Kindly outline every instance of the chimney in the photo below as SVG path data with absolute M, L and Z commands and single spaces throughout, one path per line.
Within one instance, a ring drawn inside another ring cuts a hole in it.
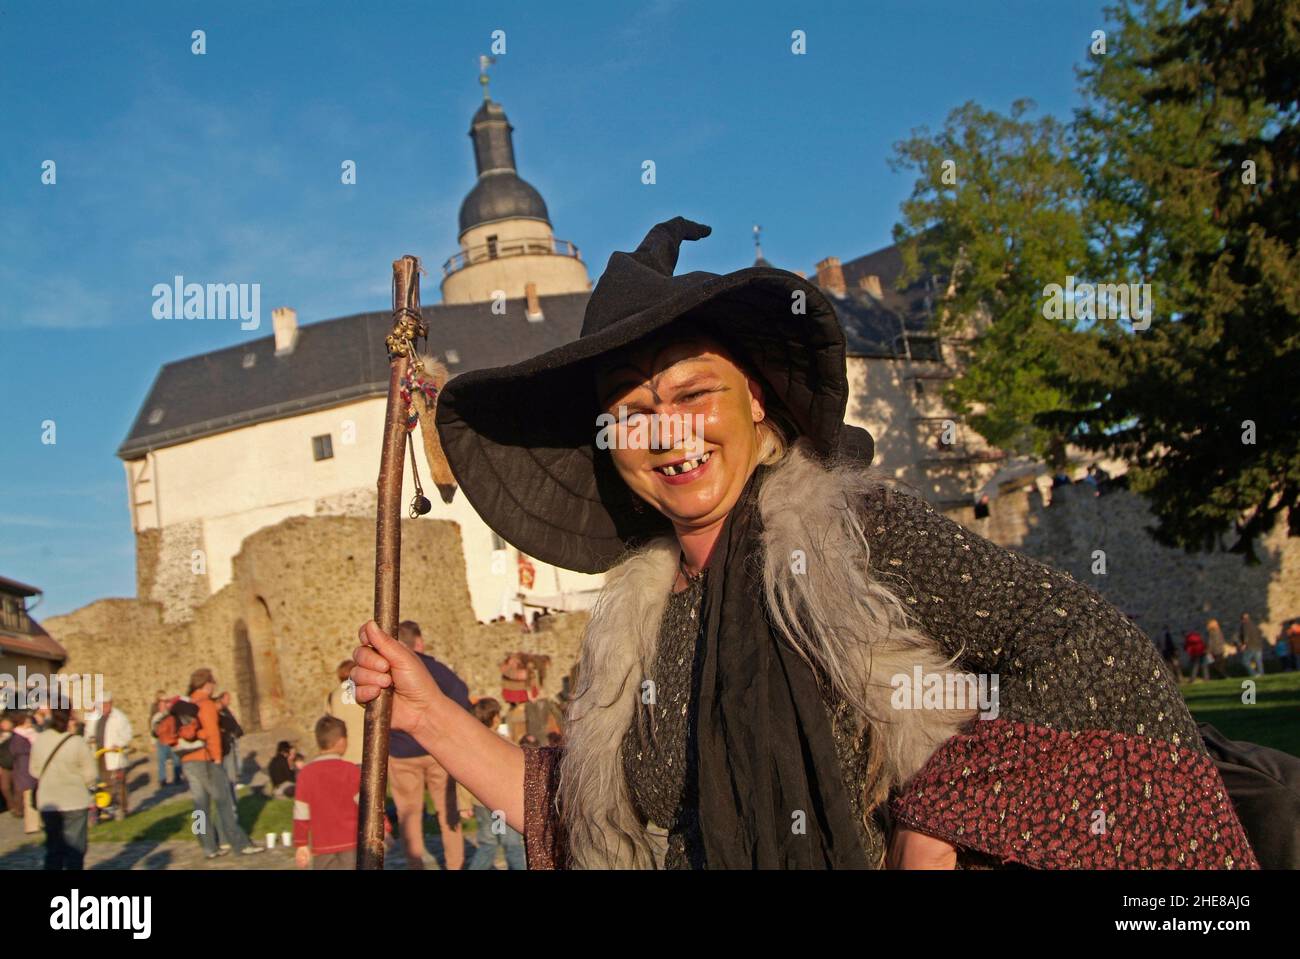
M 859 278 L 859 287 L 874 299 L 878 301 L 882 299 L 882 286 L 878 275 L 867 275 Z
M 535 282 L 528 282 L 525 287 L 526 305 L 526 317 L 531 322 L 539 322 L 544 318 Z
M 819 262 L 816 267 L 816 283 L 834 296 L 841 297 L 846 295 L 847 289 L 840 260 L 838 257 L 830 256 Z
M 292 353 L 296 345 L 299 333 L 295 309 L 287 307 L 279 307 L 272 310 L 272 317 L 275 342 L 275 355 L 279 356 Z

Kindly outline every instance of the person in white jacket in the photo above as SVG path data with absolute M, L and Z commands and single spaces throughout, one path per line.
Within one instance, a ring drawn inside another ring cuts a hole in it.
M 126 777 L 128 762 L 127 754 L 133 734 L 133 729 L 124 711 L 114 708 L 112 697 L 106 695 L 99 710 L 87 717 L 87 737 L 93 739 L 98 749 L 102 750 L 101 767 L 111 790 L 117 799 L 118 818 L 124 818 L 128 812 Z

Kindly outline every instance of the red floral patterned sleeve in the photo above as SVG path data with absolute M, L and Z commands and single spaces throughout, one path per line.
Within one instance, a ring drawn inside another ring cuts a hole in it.
M 997 720 L 976 723 L 973 734 L 956 736 L 939 749 L 892 806 L 897 823 L 1001 860 L 1036 868 L 1167 868 L 1184 869 L 1259 868 L 1214 764 L 1200 751 L 1102 730 L 1069 732 L 1021 722 Z
M 996 708 L 940 747 L 892 805 L 900 824 L 1004 861 L 1039 868 L 1258 868 L 1258 864 L 1219 775 L 1179 692 L 1147 636 L 1096 592 L 1059 571 L 987 541 L 909 495 L 884 491 L 868 498 L 865 515 L 873 568 L 891 585 L 922 627 L 956 657 L 962 668 L 997 684 Z

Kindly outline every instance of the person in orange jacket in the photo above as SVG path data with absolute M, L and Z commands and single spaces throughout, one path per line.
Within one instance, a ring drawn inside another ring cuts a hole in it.
M 262 853 L 262 848 L 254 845 L 238 821 L 230 782 L 221 764 L 223 756 L 218 707 L 212 697 L 216 682 L 212 669 L 200 668 L 191 675 L 188 695 L 176 703 L 173 710 L 181 726 L 197 722 L 199 738 L 183 742 L 177 750 L 189 746 L 180 756 L 195 809 L 194 831 L 198 834 L 206 859 L 214 859 L 237 849 L 243 855 Z M 210 813 L 213 802 L 216 807 L 216 823 L 211 820 Z

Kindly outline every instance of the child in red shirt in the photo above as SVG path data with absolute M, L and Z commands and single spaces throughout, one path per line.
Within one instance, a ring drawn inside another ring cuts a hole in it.
M 344 758 L 347 747 L 346 724 L 336 717 L 324 716 L 317 723 L 314 731 L 320 754 L 304 765 L 298 773 L 294 798 L 294 843 L 297 848 L 296 863 L 301 868 L 324 869 L 355 869 L 359 809 L 360 767 Z M 385 834 L 392 832 L 389 823 L 385 819 Z

